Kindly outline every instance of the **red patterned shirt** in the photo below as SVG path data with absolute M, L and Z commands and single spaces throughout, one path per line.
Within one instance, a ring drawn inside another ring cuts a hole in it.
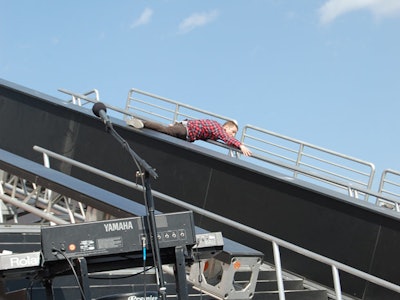
M 222 126 L 217 121 L 211 120 L 205 119 L 207 120 L 187 120 L 187 131 L 188 136 L 187 138 L 190 143 L 196 140 L 205 140 L 210 139 L 216 141 L 221 140 L 227 144 L 227 145 L 237 147 L 235 148 L 240 148 L 241 143 L 233 137 L 229 136 L 225 131 Z

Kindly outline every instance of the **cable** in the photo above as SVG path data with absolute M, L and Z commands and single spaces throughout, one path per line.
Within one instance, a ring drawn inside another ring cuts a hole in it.
M 95 105 L 92 109 L 96 116 L 100 117 L 106 125 L 106 131 L 112 135 L 130 155 L 139 170 L 135 175 L 141 177 L 143 189 L 144 198 L 148 216 L 147 221 L 151 239 L 150 240 L 151 249 L 153 256 L 153 261 L 156 268 L 156 272 L 159 286 L 159 292 L 164 300 L 166 296 L 165 293 L 166 289 L 162 271 L 162 266 L 161 257 L 159 251 L 154 212 L 154 203 L 149 182 L 150 175 L 156 179 L 158 176 L 154 169 L 152 168 L 131 149 L 127 141 L 121 137 L 113 127 L 106 113 L 106 107 L 103 103 Z M 145 171 L 144 173 L 142 170 L 142 166 Z
M 73 273 L 80 291 L 81 295 L 84 300 L 89 300 L 91 299 L 86 299 L 86 297 L 80 282 L 78 276 L 72 263 L 68 257 L 66 256 L 64 252 L 56 248 L 52 248 L 53 251 L 55 251 L 63 256 L 68 263 Z
M 39 279 L 40 279 L 40 277 L 39 273 L 35 273 L 37 274 L 30 280 L 29 285 L 26 289 L 26 294 L 27 300 L 33 299 L 32 298 L 33 294 L 32 293 L 34 282 Z M 44 259 L 43 254 L 44 253 L 40 252 L 40 259 L 43 263 Z M 42 264 L 41 265 L 42 267 Z
M 146 275 L 146 260 L 147 256 L 146 241 L 146 237 L 144 236 L 142 236 L 142 240 L 143 258 L 143 272 L 144 276 L 143 277 L 143 282 L 144 294 L 145 300 L 147 297 L 147 292 Z
M 29 283 L 29 285 L 26 289 L 26 293 L 27 299 L 28 300 L 32 299 L 32 291 L 34 282 L 36 279 L 38 275 L 37 275 L 33 277 Z
M 139 177 L 142 183 L 144 201 L 146 209 L 146 221 L 150 237 L 150 241 L 152 257 L 153 261 L 154 268 L 156 269 L 156 276 L 159 286 L 161 281 L 159 272 L 162 272 L 162 270 L 159 270 L 158 266 L 160 262 L 157 259 L 157 255 L 156 257 L 155 251 L 156 246 L 153 239 L 157 239 L 157 236 L 153 237 L 153 233 L 152 228 L 150 217 L 150 212 L 149 210 L 150 206 L 148 200 L 149 200 L 146 193 L 148 192 L 147 188 L 145 181 L 145 175 L 141 170 L 140 166 L 135 159 L 135 162 L 139 170 L 140 171 L 136 172 L 136 176 Z M 152 197 L 152 195 L 149 196 Z M 165 291 L 160 291 L 163 292 Z

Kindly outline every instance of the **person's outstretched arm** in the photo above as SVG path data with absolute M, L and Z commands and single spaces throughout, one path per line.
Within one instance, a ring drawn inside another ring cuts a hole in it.
M 252 153 L 245 145 L 241 144 L 240 147 L 239 147 L 242 152 L 245 156 L 251 156 L 252 154 Z

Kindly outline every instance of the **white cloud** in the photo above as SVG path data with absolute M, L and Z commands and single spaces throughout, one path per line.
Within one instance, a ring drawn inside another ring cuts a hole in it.
M 350 12 L 364 9 L 365 10 L 369 10 L 375 17 L 380 18 L 391 16 L 400 15 L 400 0 L 329 0 L 319 9 L 320 21 L 323 24 L 327 24 L 334 21 L 338 17 L 345 14 Z
M 153 14 L 153 10 L 149 8 L 145 8 L 145 10 L 143 11 L 138 19 L 134 21 L 130 27 L 133 28 L 135 28 L 142 25 L 148 24 L 151 20 L 151 18 Z
M 60 43 L 60 39 L 58 37 L 54 37 L 51 39 L 51 43 L 54 45 L 56 45 Z
M 207 13 L 195 13 L 190 16 L 182 21 L 179 26 L 179 32 L 183 34 L 187 33 L 196 28 L 199 27 L 203 26 L 215 20 L 218 16 L 218 10 L 214 10 Z

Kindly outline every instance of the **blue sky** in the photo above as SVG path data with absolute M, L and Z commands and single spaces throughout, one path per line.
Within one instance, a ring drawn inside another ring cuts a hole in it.
M 95 88 L 99 90 L 101 101 L 123 108 L 129 89 L 136 88 L 236 119 L 240 125 L 250 124 L 376 164 L 378 174 L 385 168 L 400 170 L 399 152 L 400 70 L 400 0 L 310 0 L 304 1 L 254 0 L 188 1 L 166 0 L 154 1 L 98 0 L 94 1 L 0 0 L 0 77 L 4 79 L 62 99 L 66 96 L 56 90 L 60 88 L 82 93 Z

